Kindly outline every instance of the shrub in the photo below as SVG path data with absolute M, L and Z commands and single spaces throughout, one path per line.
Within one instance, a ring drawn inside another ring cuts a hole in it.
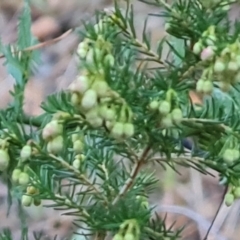
M 153 219 L 154 209 L 148 205 L 148 195 L 156 190 L 157 179 L 148 167 L 150 163 L 168 166 L 177 171 L 179 166 L 192 167 L 207 175 L 210 168 L 219 173 L 219 183 L 226 186 L 225 203 L 229 206 L 239 197 L 240 181 L 240 154 L 239 150 L 240 132 L 239 94 L 240 88 L 240 22 L 232 24 L 228 17 L 228 10 L 235 1 L 209 1 L 201 0 L 187 1 L 177 0 L 170 4 L 163 0 L 150 0 L 145 2 L 165 11 L 155 17 L 164 17 L 167 36 L 160 40 L 156 48 L 152 47 L 146 20 L 141 39 L 137 37 L 134 21 L 133 4 L 126 0 L 126 9 L 121 9 L 116 1 L 113 9 L 96 13 L 97 24 L 85 23 L 85 30 L 79 33 L 83 38 L 76 51 L 79 60 L 78 75 L 66 90 L 49 96 L 42 104 L 43 114 L 36 117 L 26 115 L 23 110 L 24 98 L 24 90 L 29 79 L 33 65 L 39 58 L 33 47 L 37 42 L 31 34 L 30 28 L 31 24 L 30 10 L 27 0 L 20 19 L 18 29 L 18 40 L 15 46 L 5 46 L 1 43 L 1 51 L 6 59 L 6 67 L 15 80 L 14 89 L 11 93 L 14 98 L 13 102 L 0 112 L 0 175 L 9 188 L 9 198 L 17 198 L 23 206 L 38 205 L 44 200 L 50 200 L 54 203 L 49 207 L 68 210 L 67 214 L 75 216 L 75 224 L 85 223 L 91 233 L 99 239 L 105 239 L 109 234 L 114 240 L 151 239 L 178 239 L 181 235 L 181 229 L 175 231 L 165 226 L 165 220 L 158 217 Z M 192 102 L 189 95 L 189 91 L 197 91 L 203 98 L 203 104 L 199 105 Z M 183 140 L 190 137 L 194 140 L 194 146 L 190 152 L 185 149 Z M 0 239 L 10 239 L 10 233 L 4 231 Z M 156 62 L 155 68 L 151 68 L 150 62 Z M 168 48 L 167 57 L 162 53 Z

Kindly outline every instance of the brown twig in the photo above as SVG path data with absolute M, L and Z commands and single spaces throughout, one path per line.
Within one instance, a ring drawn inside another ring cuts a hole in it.
M 143 152 L 139 160 L 139 161 L 136 162 L 133 168 L 129 178 L 127 180 L 122 188 L 119 193 L 113 201 L 112 203 L 113 205 L 117 203 L 120 198 L 125 195 L 125 194 L 131 187 L 132 186 L 135 179 L 138 174 L 139 171 L 144 163 L 149 152 L 151 148 L 150 146 L 147 146 Z
M 26 52 L 31 51 L 45 47 L 53 44 L 63 39 L 69 35 L 71 32 L 72 34 L 73 29 L 70 29 L 64 33 L 60 36 L 56 38 L 34 45 L 21 50 L 13 51 L 13 55 L 14 54 L 21 52 Z M 0 59 L 3 58 L 5 58 L 5 55 L 0 55 Z

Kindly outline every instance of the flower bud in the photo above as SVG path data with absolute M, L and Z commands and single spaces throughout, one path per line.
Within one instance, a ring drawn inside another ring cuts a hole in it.
M 76 140 L 73 144 L 73 149 L 76 154 L 78 154 L 82 153 L 83 149 L 84 149 L 84 145 L 82 141 L 80 140 Z
M 96 80 L 93 84 L 91 88 L 96 91 L 96 92 L 99 97 L 103 97 L 107 95 L 106 94 L 108 91 L 109 87 L 106 81 L 100 80 Z
M 12 181 L 16 183 L 17 182 L 19 181 L 19 177 L 21 172 L 23 172 L 19 169 L 17 168 L 13 170 L 12 175 Z
M 31 157 L 32 150 L 31 146 L 27 145 L 25 145 L 22 149 L 20 155 L 21 158 L 23 162 L 27 160 Z
M 43 130 L 42 135 L 42 136 L 44 140 L 50 140 L 48 139 L 53 138 L 61 134 L 62 134 L 63 130 L 63 125 L 58 122 L 58 120 L 53 120 L 47 124 L 46 125 Z
M 112 130 L 111 131 L 111 135 L 116 139 L 121 139 L 123 135 L 124 128 L 124 124 L 121 122 L 116 122 L 113 126 Z
M 106 127 L 108 130 L 112 130 L 113 127 L 115 123 L 115 121 L 106 121 L 105 123 Z
M 79 159 L 75 159 L 72 164 L 72 165 L 75 169 L 79 169 L 81 165 L 81 161 Z
M 164 118 L 163 116 L 161 123 L 163 127 L 168 128 L 173 126 L 172 117 L 171 113 L 167 114 Z
M 30 180 L 29 175 L 26 173 L 25 172 L 21 172 L 19 175 L 19 177 L 18 181 L 20 185 L 24 185 L 23 186 L 28 184 Z
M 35 207 L 36 206 L 40 206 L 41 204 L 41 199 L 34 199 L 33 203 Z
M 203 90 L 203 86 L 205 81 L 203 80 L 205 79 L 199 79 L 197 82 L 196 87 L 196 91 L 201 93 Z
M 234 198 L 236 199 L 240 198 L 240 187 L 236 187 L 233 192 Z
M 100 117 L 96 117 L 95 119 L 91 119 L 88 121 L 90 125 L 94 128 L 98 128 L 102 126 L 103 126 L 103 119 Z
M 212 81 L 208 80 L 206 80 L 203 85 L 203 90 L 202 88 L 203 93 L 207 94 L 211 94 L 213 90 L 213 85 Z
M 126 138 L 129 138 L 133 136 L 134 134 L 134 125 L 131 123 L 125 123 L 123 127 L 123 133 Z
M 231 148 L 227 149 L 226 149 L 223 154 L 223 156 L 222 156 L 224 161 L 229 164 L 232 164 L 235 159 L 234 158 L 234 154 L 233 149 L 229 149 Z
M 214 71 L 217 73 L 221 73 L 225 70 L 226 66 L 224 62 L 220 60 L 217 60 L 214 65 Z
M 202 50 L 203 46 L 202 46 L 201 42 L 196 42 L 193 47 L 193 51 L 196 55 L 200 54 L 200 53 Z
M 85 40 L 83 41 L 80 43 L 79 43 L 77 51 L 77 53 L 80 57 L 81 58 L 85 58 L 87 54 L 89 49 L 88 42 Z
M 33 186 L 28 186 L 27 189 L 27 194 L 32 195 L 37 194 L 38 193 L 38 189 L 37 189 Z
M 154 100 L 150 102 L 149 106 L 150 110 L 154 111 L 158 109 L 159 107 L 159 102 L 156 100 Z
M 119 233 L 115 234 L 112 240 L 125 240 L 125 238 L 122 238 L 124 237 L 120 234 Z
M 6 150 L 0 149 L 0 171 L 3 171 L 7 169 L 8 168 L 10 159 L 8 154 Z
M 48 152 L 53 154 L 57 154 L 61 152 L 64 146 L 63 143 L 63 138 L 61 135 L 56 137 L 55 138 L 48 142 L 47 146 L 47 150 Z
M 106 104 L 105 104 L 101 106 L 99 110 L 99 113 L 102 118 L 108 121 L 113 121 L 116 117 L 116 113 L 114 108 L 110 106 L 109 106 Z
M 227 193 L 225 196 L 225 203 L 227 207 L 231 206 L 233 204 L 234 200 L 234 195 L 230 193 Z
M 169 102 L 167 101 L 163 101 L 160 103 L 159 110 L 160 114 L 165 115 L 167 115 L 171 110 L 171 106 Z
M 234 61 L 230 61 L 227 66 L 227 70 L 228 70 L 232 72 L 237 72 L 238 68 L 239 68 L 237 63 Z
M 81 102 L 81 106 L 85 109 L 88 110 L 92 108 L 96 105 L 97 101 L 97 95 L 96 91 L 95 91 L 91 89 L 87 90 L 84 94 Z
M 212 35 L 208 35 L 208 36 L 205 41 L 207 42 L 205 43 L 209 46 L 214 46 L 216 41 L 217 41 L 216 36 Z
M 176 124 L 180 123 L 183 117 L 182 110 L 180 108 L 177 108 L 173 109 L 173 110 L 171 114 L 172 115 L 172 119 Z
M 80 105 L 81 101 L 81 98 L 78 93 L 73 93 L 71 96 L 71 101 L 72 105 L 76 107 L 76 106 Z
M 124 240 L 136 240 L 136 239 L 133 233 L 129 232 L 130 233 L 126 233 L 124 237 Z
M 201 60 L 205 61 L 206 60 L 210 60 L 215 54 L 215 53 L 212 48 L 213 47 L 208 46 L 208 47 L 203 49 L 201 53 Z
M 81 76 L 78 76 L 76 80 L 75 80 L 70 84 L 69 89 L 70 91 L 80 93 L 78 94 L 83 94 L 89 87 L 89 81 L 88 77 L 84 75 L 79 75 Z
M 33 200 L 31 196 L 25 195 L 23 195 L 21 201 L 22 205 L 26 207 L 29 207 L 32 203 Z

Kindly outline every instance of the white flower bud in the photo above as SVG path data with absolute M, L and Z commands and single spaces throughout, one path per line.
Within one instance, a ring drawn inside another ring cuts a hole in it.
M 92 90 L 94 89 L 90 89 L 86 91 L 83 96 L 81 103 L 81 105 L 84 109 L 88 110 L 92 108 L 96 105 L 97 101 L 97 95 L 96 91 Z
M 106 81 L 100 80 L 96 80 L 93 84 L 91 88 L 96 91 L 97 95 L 100 97 L 105 97 L 107 92 L 108 92 L 109 87 Z
M 48 152 L 53 154 L 57 154 L 61 152 L 64 146 L 63 143 L 63 138 L 60 134 L 60 136 L 58 136 L 53 139 L 49 142 L 48 142 L 47 146 L 47 150 Z
M 28 174 L 24 172 L 22 172 L 19 174 L 19 178 L 18 181 L 20 185 L 24 185 L 23 186 L 28 184 L 30 179 Z
M 20 155 L 21 158 L 23 162 L 27 160 L 31 157 L 32 150 L 31 146 L 27 145 L 25 145 L 22 149 Z
M 116 139 L 121 139 L 123 135 L 124 131 L 124 124 L 121 122 L 116 122 L 113 126 L 113 128 L 111 130 L 111 135 Z

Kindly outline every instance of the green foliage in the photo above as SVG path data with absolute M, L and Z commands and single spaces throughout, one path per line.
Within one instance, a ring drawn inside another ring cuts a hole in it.
M 1 46 L 1 50 L 5 57 L 8 70 L 15 80 L 15 87 L 12 93 L 14 100 L 12 104 L 0 112 L 0 173 L 9 190 L 9 208 L 13 199 L 17 199 L 23 206 L 38 205 L 44 200 L 52 200 L 51 208 L 66 210 L 67 215 L 75 216 L 74 224 L 80 228 L 85 223 L 91 235 L 103 239 L 110 233 L 115 239 L 180 239 L 182 230 L 174 230 L 174 223 L 169 229 L 165 225 L 166 219 L 152 218 L 155 208 L 148 205 L 148 196 L 156 190 L 157 179 L 149 167 L 150 163 L 159 164 L 165 169 L 167 164 L 178 173 L 178 166 L 191 167 L 204 174 L 209 174 L 208 169 L 215 169 L 219 174 L 219 182 L 229 188 L 225 199 L 227 206 L 239 198 L 240 176 L 239 94 L 240 60 L 239 23 L 230 31 L 231 23 L 226 13 L 233 1 L 174 1 L 171 6 L 165 1 L 155 0 L 147 3 L 164 9 L 164 13 L 154 16 L 166 18 L 166 31 L 170 34 L 159 41 L 155 50 L 152 46 L 146 20 L 140 40 L 134 24 L 134 6 L 126 0 L 126 10 L 120 9 L 116 0 L 114 11 L 104 11 L 96 15 L 97 24 L 85 23 L 85 31 L 81 33 L 84 39 L 79 45 L 76 52 L 80 60 L 79 74 L 66 91 L 49 96 L 41 106 L 45 113 L 35 118 L 28 116 L 23 112 L 24 90 L 31 74 L 33 63 L 37 58 L 35 51 L 29 50 L 36 42 L 30 31 L 31 20 L 29 3 L 25 1 L 24 10 L 19 20 L 18 31 L 18 40 L 13 52 L 11 46 Z M 189 91 L 197 90 L 203 97 L 203 105 L 198 105 L 190 100 Z M 193 138 L 194 145 L 190 152 L 185 149 L 182 141 L 187 138 Z M 7 229 L 0 234 L 0 239 L 12 239 L 11 234 Z M 28 239 L 26 224 L 22 221 L 22 239 Z M 26 125 L 30 126 L 30 131 L 26 130 Z M 35 234 L 35 239 L 42 238 Z M 168 49 L 166 56 L 163 54 Z

